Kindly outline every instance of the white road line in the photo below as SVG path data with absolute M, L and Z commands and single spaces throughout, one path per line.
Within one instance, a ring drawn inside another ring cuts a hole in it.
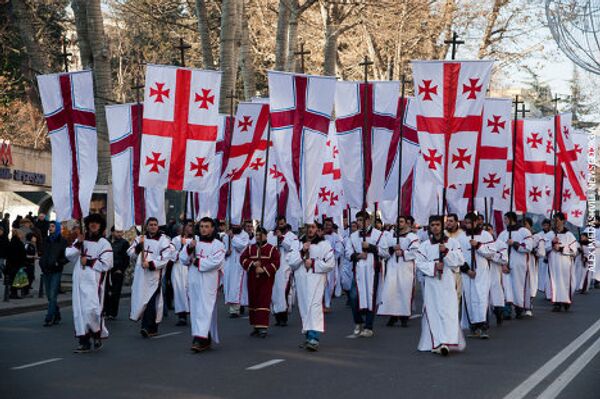
M 555 399 L 583 369 L 600 351 L 600 338 L 599 338 L 580 356 L 547 388 L 538 396 L 538 399 Z
M 20 370 L 45 364 L 63 360 L 63 358 L 50 358 L 52 359 L 48 359 L 36 362 L 23 365 L 19 366 L 12 367 L 11 370 Z
M 178 332 L 172 332 L 159 335 L 152 337 L 152 339 L 159 339 L 175 335 L 183 334 L 182 333 L 181 331 L 176 331 Z
M 600 318 L 590 327 L 535 372 L 512 391 L 506 395 L 504 399 L 522 399 L 541 382 L 565 361 L 569 357 L 591 338 L 595 334 L 600 330 Z
M 246 368 L 246 370 L 259 370 L 276 364 L 286 361 L 283 359 L 273 359 L 268 361 Z

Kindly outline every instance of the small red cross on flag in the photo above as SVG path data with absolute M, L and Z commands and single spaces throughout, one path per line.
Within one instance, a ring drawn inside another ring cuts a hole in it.
M 467 184 L 472 182 L 474 170 L 474 160 L 477 156 L 477 140 L 482 127 L 482 114 L 484 102 L 484 94 L 487 90 L 493 61 L 413 61 L 413 77 L 416 96 L 416 124 L 423 156 L 439 182 L 446 187 L 452 184 Z M 437 163 L 437 157 L 441 157 L 439 167 Z
M 219 117 L 217 108 L 221 77 L 221 72 L 155 65 L 148 65 L 146 71 L 146 81 L 142 135 L 141 159 L 145 160 L 140 169 L 140 185 L 146 187 L 156 187 L 201 192 L 216 190 L 218 171 L 205 168 L 201 165 L 209 165 L 214 157 Z M 198 164 L 199 158 L 204 160 L 204 164 Z

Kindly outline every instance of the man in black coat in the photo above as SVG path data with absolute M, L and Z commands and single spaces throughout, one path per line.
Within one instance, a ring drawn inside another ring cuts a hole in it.
M 48 230 L 49 235 L 45 238 L 44 251 L 39 261 L 40 267 L 43 273 L 43 277 L 48 303 L 48 307 L 47 314 L 45 318 L 44 326 L 48 327 L 59 323 L 61 319 L 59 307 L 57 301 L 58 294 L 60 289 L 61 278 L 64 265 L 68 263 L 65 253 L 67 242 L 61 235 L 61 227 L 59 222 L 50 222 Z
M 125 273 L 130 261 L 127 251 L 130 245 L 128 241 L 123 238 L 123 231 L 115 230 L 113 225 L 111 229 L 111 236 L 108 238 L 111 243 L 113 251 L 113 267 L 110 272 L 110 277 L 107 281 L 105 292 L 104 310 L 105 316 L 109 321 L 117 317 L 122 287 Z

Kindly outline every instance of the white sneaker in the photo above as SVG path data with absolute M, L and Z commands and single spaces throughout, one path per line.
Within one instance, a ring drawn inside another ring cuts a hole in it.
M 533 314 L 531 310 L 526 310 L 528 311 L 525 311 L 524 315 L 529 317 L 533 317 Z
M 373 337 L 374 333 L 373 330 L 367 329 L 363 329 L 361 333 L 360 332 L 360 337 L 363 337 L 368 338 Z
M 361 324 L 356 324 L 353 333 L 356 337 L 357 336 L 361 335 L 361 333 L 363 329 L 363 325 Z

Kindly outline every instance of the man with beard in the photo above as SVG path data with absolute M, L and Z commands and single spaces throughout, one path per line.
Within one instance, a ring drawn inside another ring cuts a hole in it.
M 390 315 L 387 326 L 393 327 L 399 319 L 402 327 L 407 327 L 409 318 L 412 313 L 412 309 L 415 291 L 416 270 L 414 261 L 420 244 L 418 237 L 411 230 L 406 218 L 407 217 L 399 216 L 397 229 L 385 235 L 386 245 L 389 249 L 386 265 L 386 271 L 381 294 L 381 301 L 378 308 L 378 315 Z
M 556 212 L 553 217 L 555 235 L 551 242 L 551 251 L 548 255 L 548 262 L 550 283 L 552 287 L 552 292 L 551 301 L 553 305 L 553 312 L 560 312 L 562 307 L 566 312 L 570 308 L 575 287 L 574 276 L 574 258 L 577 253 L 577 242 L 573 234 L 565 228 L 565 215 L 561 212 Z
M 309 351 L 318 351 L 320 335 L 324 330 L 323 297 L 327 274 L 335 267 L 334 252 L 330 245 L 321 235 L 321 226 L 316 222 L 306 225 L 306 235 L 303 239 L 301 247 L 292 250 L 289 261 L 291 266 L 294 271 L 299 309 L 302 322 L 302 330 L 306 335 L 306 340 L 300 347 Z
M 65 252 L 67 258 L 74 263 L 72 279 L 72 304 L 75 335 L 79 341 L 79 346 L 75 349 L 74 353 L 86 353 L 92 349 L 92 339 L 94 350 L 99 350 L 102 346 L 102 338 L 108 337 L 108 331 L 105 325 L 102 313 L 104 297 L 104 287 L 107 273 L 113 266 L 113 253 L 110 242 L 102 236 L 107 224 L 100 214 L 92 214 L 85 218 L 85 236 L 79 234 L 77 240 Z
M 290 282 L 291 270 L 288 257 L 292 250 L 298 249 L 300 244 L 296 235 L 291 231 L 291 227 L 287 222 L 284 216 L 277 217 L 277 226 L 274 232 L 267 235 L 267 241 L 273 246 L 277 248 L 280 256 L 279 263 L 279 267 L 275 275 L 275 280 L 272 292 L 272 305 L 273 311 L 276 321 L 276 326 L 287 326 L 288 320 L 288 302 L 287 298 L 290 287 Z
M 190 269 L 188 275 L 189 287 L 191 332 L 193 338 L 191 350 L 196 353 L 210 349 L 212 341 L 219 343 L 217 323 L 217 298 L 220 276 L 225 261 L 225 248 L 222 242 L 218 239 L 214 220 L 208 217 L 200 219 L 200 236 L 188 241 L 185 246 L 186 250 L 181 252 L 180 260 L 182 264 L 189 265 Z
M 421 337 L 418 346 L 418 351 L 429 351 L 447 356 L 451 350 L 463 351 L 466 345 L 458 317 L 458 304 L 456 300 L 456 287 L 454 274 L 464 263 L 464 259 L 459 242 L 444 235 L 442 224 L 442 217 L 433 215 L 429 219 L 429 226 L 430 238 L 421 244 L 417 253 L 416 266 L 423 276 L 423 309 Z
M 169 237 L 159 231 L 158 219 L 151 217 L 146 222 L 146 233 L 135 238 L 128 250 L 129 257 L 136 259 L 131 295 L 131 304 L 130 319 L 134 321 L 142 320 L 140 333 L 145 339 L 158 334 L 158 324 L 162 321 L 163 313 L 163 296 L 161 292 L 163 272 L 172 256 L 173 248 Z
M 273 286 L 277 270 L 279 266 L 280 255 L 276 247 L 267 242 L 267 230 L 259 226 L 256 231 L 256 243 L 248 246 L 241 255 L 240 260 L 242 266 L 247 273 L 248 295 L 248 302 L 249 320 L 254 329 L 250 336 L 256 336 L 262 338 L 266 337 L 269 324 L 270 311 Z
M 496 254 L 496 249 L 493 238 L 488 232 L 483 230 L 475 213 L 470 212 L 465 217 L 465 234 L 458 237 L 465 262 L 461 267 L 463 294 L 461 327 L 471 329 L 470 337 L 485 339 L 489 338 L 487 316 L 489 305 L 491 278 L 490 262 Z
M 188 241 L 194 239 L 194 222 L 191 220 L 185 220 L 181 233 L 172 239 L 172 244 L 174 248 L 173 255 L 173 263 L 171 275 L 171 279 L 174 297 L 174 310 L 178 317 L 178 321 L 175 326 L 183 326 L 187 325 L 187 315 L 189 312 L 188 285 L 188 266 L 181 263 L 181 252 L 186 250 L 185 245 Z

